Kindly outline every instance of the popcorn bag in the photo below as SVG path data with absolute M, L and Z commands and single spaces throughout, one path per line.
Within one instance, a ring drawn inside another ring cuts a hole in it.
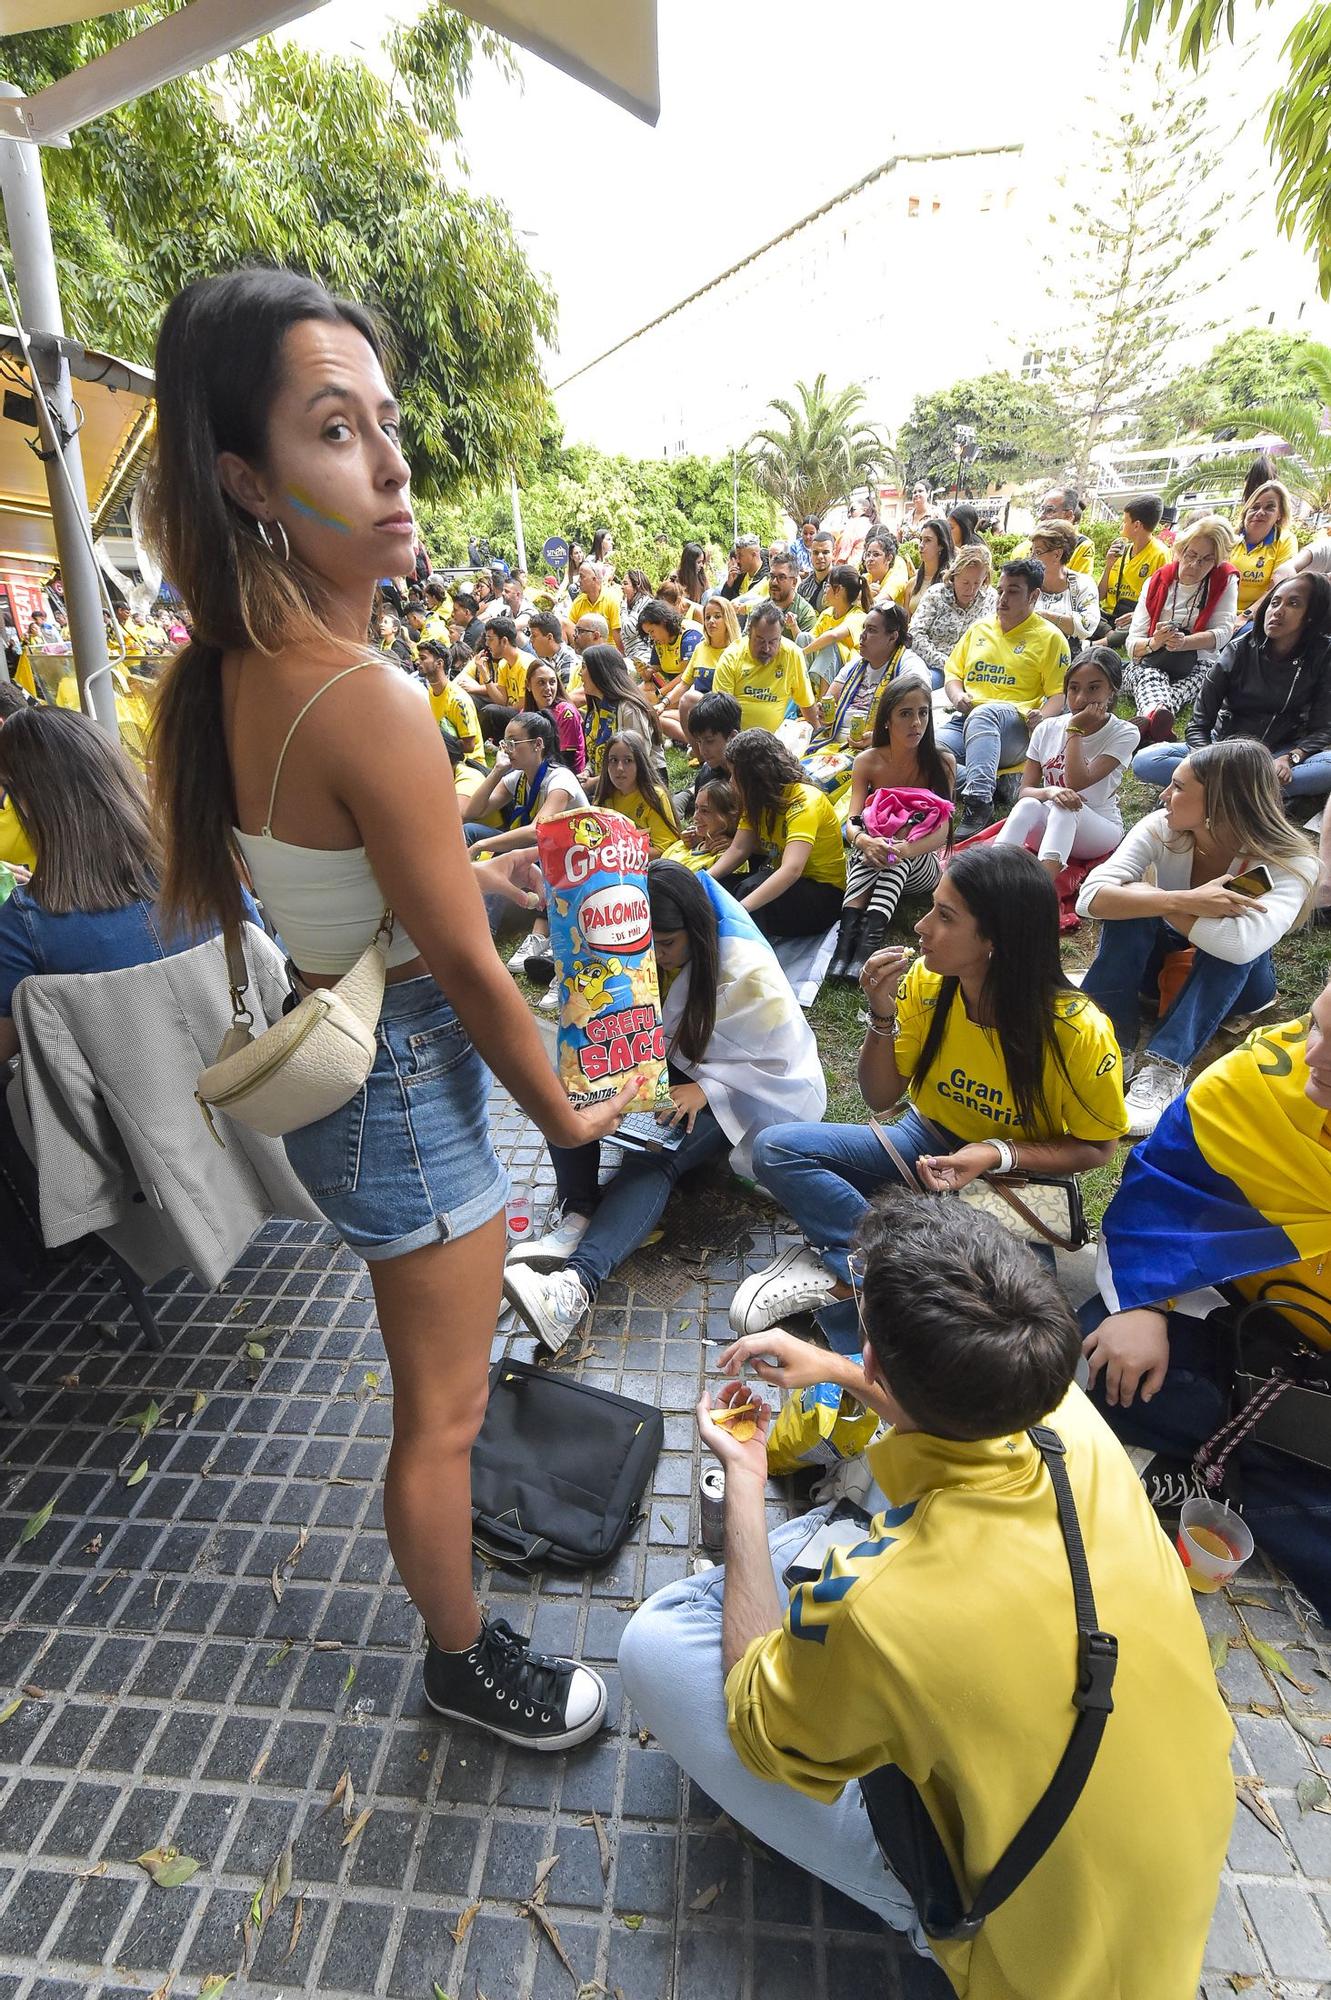
M 767 1443 L 768 1472 L 773 1475 L 789 1473 L 805 1467 L 829 1467 L 859 1454 L 872 1440 L 882 1421 L 875 1412 L 868 1410 L 847 1392 L 830 1383 L 810 1385 L 797 1394 L 789 1396 L 770 1427 Z
M 600 809 L 581 809 L 537 824 L 537 853 L 546 885 L 552 954 L 556 964 L 561 1005 L 557 1041 L 559 1078 L 571 1100 L 589 1104 L 611 1098 L 635 1075 L 640 1079 L 639 1101 L 645 1108 L 657 1102 L 665 1072 L 665 1050 L 646 876 L 650 853 L 649 837 L 620 814 Z

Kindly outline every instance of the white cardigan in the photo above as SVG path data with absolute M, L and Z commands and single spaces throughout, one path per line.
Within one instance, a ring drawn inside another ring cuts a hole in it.
M 1305 899 L 1320 870 L 1311 848 L 1305 860 L 1267 862 L 1274 886 L 1259 899 L 1265 908 L 1248 907 L 1235 916 L 1196 919 L 1189 934 L 1190 943 L 1212 956 L 1235 964 L 1250 964 L 1281 940 L 1297 921 Z M 1100 888 L 1137 883 L 1151 875 L 1162 892 L 1190 889 L 1193 849 L 1186 837 L 1168 845 L 1170 831 L 1165 810 L 1159 810 L 1137 822 L 1114 853 L 1098 864 L 1086 877 L 1076 903 L 1077 914 L 1085 919 L 1095 915 L 1094 904 Z M 1226 872 L 1235 875 L 1252 863 L 1252 857 L 1235 856 Z

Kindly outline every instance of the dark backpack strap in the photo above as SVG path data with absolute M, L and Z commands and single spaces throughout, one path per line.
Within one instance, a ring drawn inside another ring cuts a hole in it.
M 892 1766 L 861 1779 L 863 1798 L 887 1865 L 895 1867 L 915 1899 L 926 1935 L 941 1940 L 974 1938 L 988 1916 L 1015 1892 L 1054 1842 L 1078 1802 L 1092 1768 L 1112 1706 L 1112 1687 L 1117 1665 L 1117 1638 L 1099 1628 L 1083 1539 L 1064 1460 L 1065 1446 L 1052 1427 L 1036 1426 L 1028 1432 L 1050 1475 L 1072 1580 L 1078 1637 L 1077 1683 L 1071 1700 L 1078 1713 L 1069 1740 L 1050 1783 L 965 1911 L 941 1843 L 916 1788 Z

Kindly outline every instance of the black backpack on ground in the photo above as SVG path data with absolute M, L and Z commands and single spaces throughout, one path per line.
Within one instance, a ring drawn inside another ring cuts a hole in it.
M 603 1566 L 617 1553 L 641 1517 L 641 1502 L 663 1443 L 663 1418 L 660 1409 L 516 1360 L 492 1365 L 487 1416 L 472 1451 L 473 1541 L 478 1551 L 507 1567 L 530 1573 L 545 1568 L 581 1570 Z

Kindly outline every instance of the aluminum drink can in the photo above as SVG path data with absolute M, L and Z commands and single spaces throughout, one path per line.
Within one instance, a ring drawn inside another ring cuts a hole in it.
M 700 1535 L 703 1548 L 713 1553 L 720 1552 L 724 1545 L 724 1519 L 725 1477 L 723 1469 L 718 1466 L 710 1466 L 702 1472 L 699 1484 L 700 1516 Z

